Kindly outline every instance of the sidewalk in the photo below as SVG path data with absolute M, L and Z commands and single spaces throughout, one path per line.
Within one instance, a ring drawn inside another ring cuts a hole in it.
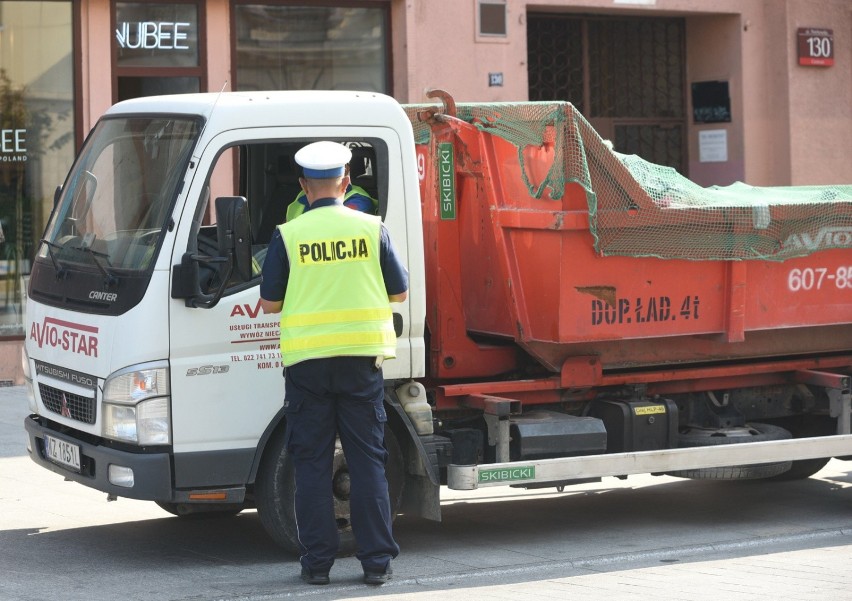
M 817 534 L 810 541 L 815 547 L 789 551 L 795 540 L 779 540 L 769 544 L 756 544 L 743 556 L 733 544 L 730 549 L 700 554 L 718 557 L 703 562 L 677 557 L 688 549 L 671 549 L 657 556 L 636 557 L 632 563 L 629 557 L 600 557 L 559 566 L 548 566 L 519 570 L 516 575 L 503 571 L 492 574 L 503 578 L 515 576 L 522 581 L 506 584 L 476 586 L 447 577 L 395 583 L 392 588 L 386 587 L 380 595 L 356 596 L 360 599 L 461 601 L 482 600 L 526 600 L 553 599 L 577 601 L 814 601 L 840 601 L 852 599 L 852 574 L 848 568 L 852 559 L 852 531 Z M 476 581 L 486 580 L 490 574 L 476 574 Z M 546 569 L 553 572 L 546 575 L 536 573 Z M 347 599 L 346 595 L 323 598 Z
M 717 548 L 669 549 L 656 553 L 600 557 L 577 561 L 413 578 L 398 575 L 382 588 L 365 587 L 355 581 L 339 582 L 332 570 L 332 584 L 328 586 L 282 588 L 282 592 L 216 597 L 217 601 L 275 601 L 298 598 L 319 600 L 454 601 L 534 601 L 538 600 L 607 601 L 852 601 L 852 574 L 848 571 L 852 552 L 852 530 L 820 532 L 800 537 L 780 537 L 776 540 L 713 545 Z M 797 545 L 805 548 L 789 550 Z

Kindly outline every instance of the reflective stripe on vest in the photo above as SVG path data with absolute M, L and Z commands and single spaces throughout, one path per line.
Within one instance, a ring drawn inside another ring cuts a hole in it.
M 281 349 L 284 366 L 308 359 L 337 356 L 395 356 L 396 342 L 392 316 L 379 261 L 381 223 L 379 218 L 345 208 L 341 204 L 311 210 L 298 219 L 279 226 L 290 264 L 290 273 L 281 316 Z

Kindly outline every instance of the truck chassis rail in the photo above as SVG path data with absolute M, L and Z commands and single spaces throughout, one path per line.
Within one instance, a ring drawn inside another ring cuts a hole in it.
M 852 455 L 852 434 L 808 438 L 658 450 L 476 465 L 449 465 L 447 477 L 448 488 L 458 490 L 474 490 L 482 487 L 547 483 L 554 482 L 554 486 L 566 481 L 649 473 L 661 473 L 692 469 L 755 464 L 826 457 L 839 457 Z

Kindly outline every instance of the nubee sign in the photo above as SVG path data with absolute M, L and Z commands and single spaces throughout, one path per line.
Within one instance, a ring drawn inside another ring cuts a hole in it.
M 799 28 L 797 31 L 797 37 L 798 59 L 800 65 L 807 66 L 834 66 L 834 59 L 833 30 L 825 28 Z
M 115 39 L 118 67 L 196 67 L 199 63 L 199 44 L 198 7 L 193 4 L 180 3 L 140 2 L 115 2 Z

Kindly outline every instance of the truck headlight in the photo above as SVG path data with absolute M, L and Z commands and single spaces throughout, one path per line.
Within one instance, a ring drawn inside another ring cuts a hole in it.
M 144 445 L 166 445 L 171 443 L 170 401 L 168 383 L 168 367 L 152 367 L 144 369 L 124 370 L 108 378 L 104 386 L 103 401 L 103 437 Z
M 145 445 L 165 445 L 170 444 L 170 419 L 168 398 L 160 397 L 141 402 L 135 405 L 121 405 L 104 403 L 103 424 L 103 435 L 108 438 Z

